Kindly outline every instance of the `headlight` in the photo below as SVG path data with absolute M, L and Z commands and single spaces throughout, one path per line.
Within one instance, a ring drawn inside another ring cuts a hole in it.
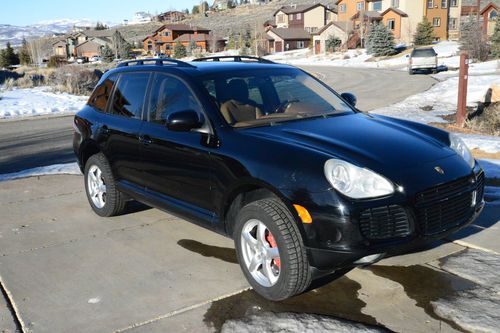
M 324 169 L 326 177 L 333 187 L 338 191 L 351 198 L 357 199 L 378 197 L 388 195 L 394 193 L 394 187 L 390 181 L 374 172 L 367 169 L 358 167 L 354 165 L 338 159 L 330 159 L 325 164 Z
M 472 155 L 470 151 L 462 139 L 458 136 L 456 134 L 450 133 L 449 135 L 450 143 L 450 147 L 468 163 L 471 168 L 473 168 L 475 163 L 474 157 Z

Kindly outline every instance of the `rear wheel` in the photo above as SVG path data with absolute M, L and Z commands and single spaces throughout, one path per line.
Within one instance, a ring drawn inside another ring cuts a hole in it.
M 291 297 L 304 291 L 311 284 L 311 276 L 307 256 L 299 230 L 286 206 L 277 199 L 264 199 L 247 204 L 240 212 L 237 217 L 234 236 L 235 244 L 239 262 L 245 276 L 255 291 L 269 300 L 278 301 Z
M 409 75 L 414 75 L 415 73 L 415 71 L 413 69 L 409 68 Z
M 117 190 L 115 181 L 108 162 L 103 154 L 99 153 L 90 157 L 86 163 L 84 176 L 85 180 L 85 187 L 88 200 L 94 212 L 100 216 L 107 217 L 118 215 L 122 213 L 125 207 L 125 201 L 122 193 Z

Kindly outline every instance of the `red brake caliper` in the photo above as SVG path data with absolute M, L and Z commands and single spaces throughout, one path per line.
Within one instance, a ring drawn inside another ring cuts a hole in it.
M 267 235 L 266 234 L 266 239 L 270 245 L 271 248 L 276 248 L 277 246 L 277 244 L 274 237 L 273 236 L 269 231 Z M 273 259 L 273 260 L 277 267 L 280 268 L 280 259 L 276 258 Z

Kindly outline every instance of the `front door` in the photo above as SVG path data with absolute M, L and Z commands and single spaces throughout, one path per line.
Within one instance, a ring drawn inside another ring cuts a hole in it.
M 316 40 L 315 43 L 315 54 L 320 54 L 321 50 L 321 45 L 319 40 Z
M 282 52 L 283 50 L 283 42 L 281 41 L 276 41 L 275 44 L 275 51 L 278 52 Z
M 143 168 L 146 191 L 164 201 L 171 207 L 175 207 L 188 212 L 211 222 L 214 210 L 211 198 L 209 171 L 210 161 L 209 154 L 203 143 L 206 135 L 199 132 L 176 132 L 168 130 L 166 126 L 166 119 L 169 114 L 180 111 L 193 110 L 203 114 L 202 107 L 189 88 L 180 78 L 158 72 L 152 80 L 150 96 L 148 106 L 148 118 L 141 130 Z
M 111 98 L 107 104 L 107 113 L 100 118 L 101 123 L 99 124 L 98 137 L 102 150 L 109 162 L 114 176 L 118 180 L 124 180 L 141 186 L 142 172 L 140 164 L 139 134 L 142 124 L 141 120 L 144 102 L 144 98 L 147 89 L 150 73 L 144 73 L 136 72 L 134 73 L 123 73 L 119 75 L 115 84 Z M 103 82 L 103 89 L 108 89 L 113 83 Z

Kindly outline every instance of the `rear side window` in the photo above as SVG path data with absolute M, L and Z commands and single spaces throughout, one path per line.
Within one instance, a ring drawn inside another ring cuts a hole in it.
M 417 49 L 412 52 L 412 57 L 433 57 L 437 55 L 434 49 Z
M 112 91 L 112 89 L 118 75 L 111 75 L 104 80 L 101 84 L 97 86 L 89 99 L 88 104 L 89 105 L 99 111 L 104 112 L 106 111 L 106 107 Z
M 132 118 L 141 119 L 144 101 L 150 75 L 149 73 L 122 73 L 120 76 L 115 89 L 111 106 L 110 111 L 111 114 Z
M 164 124 L 169 114 L 180 111 L 192 110 L 202 114 L 201 106 L 200 105 L 189 88 L 180 80 L 172 76 L 161 74 L 157 74 L 153 79 L 152 83 L 151 94 L 149 105 L 149 121 L 157 123 Z

